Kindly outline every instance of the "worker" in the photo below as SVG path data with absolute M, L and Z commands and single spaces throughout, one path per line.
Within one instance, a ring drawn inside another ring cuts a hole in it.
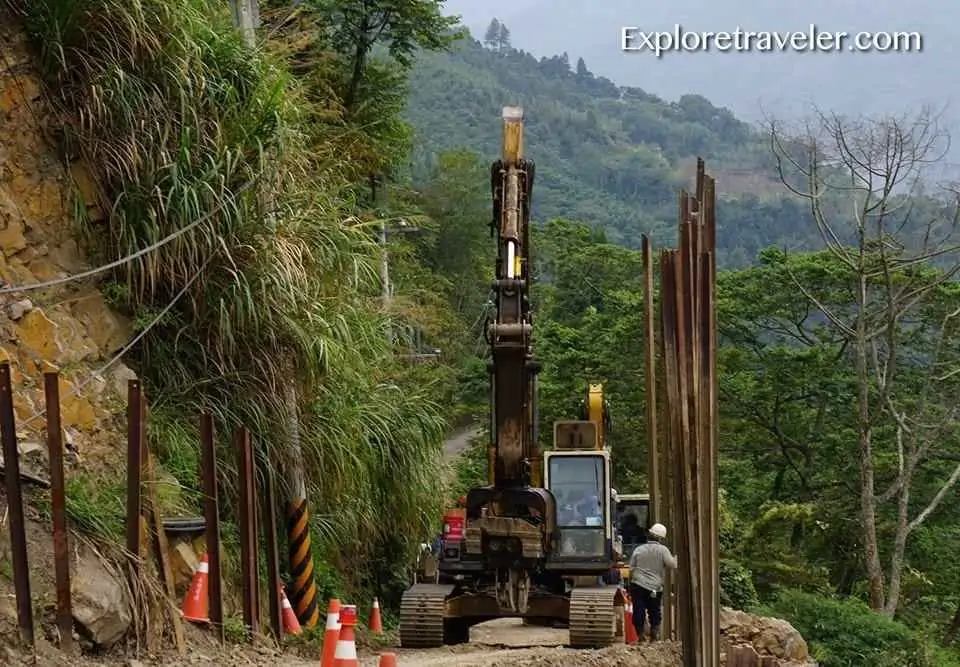
M 662 597 L 664 589 L 664 576 L 667 569 L 676 569 L 677 559 L 663 542 L 667 534 L 665 526 L 657 522 L 648 530 L 648 541 L 636 547 L 631 556 L 629 565 L 631 578 L 630 592 L 633 603 L 633 622 L 641 642 L 645 635 L 644 630 L 645 622 L 649 617 L 650 638 L 652 642 L 658 640 L 662 618 Z
M 583 517 L 583 525 L 590 526 L 598 526 L 602 525 L 602 508 L 598 496 L 594 494 L 589 496 L 579 505 L 578 510 L 579 514 Z
M 639 524 L 640 523 L 635 513 L 629 513 L 624 518 L 621 525 L 621 534 L 624 544 L 631 545 L 636 545 L 643 542 L 643 531 Z

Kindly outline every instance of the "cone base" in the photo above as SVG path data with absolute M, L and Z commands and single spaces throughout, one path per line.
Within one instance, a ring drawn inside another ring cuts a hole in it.
M 210 621 L 209 617 L 203 618 L 190 616 L 185 614 L 181 613 L 181 617 L 185 620 L 193 623 L 204 624 L 209 624 Z

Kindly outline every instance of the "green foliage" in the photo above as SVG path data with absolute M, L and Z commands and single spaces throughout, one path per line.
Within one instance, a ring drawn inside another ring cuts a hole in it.
M 475 441 L 454 461 L 454 469 L 455 479 L 452 485 L 451 494 L 455 497 L 461 496 L 471 489 L 480 486 L 487 485 L 488 465 L 487 447 L 483 439 Z
M 751 570 L 735 560 L 721 559 L 719 572 L 720 584 L 720 601 L 722 605 L 741 610 L 748 610 L 758 605 L 760 600 L 753 582 Z
M 793 624 L 810 645 L 813 657 L 824 667 L 946 667 L 959 664 L 955 658 L 933 647 L 901 623 L 879 616 L 861 602 L 852 599 L 840 600 L 793 591 L 784 591 L 767 610 L 773 615 L 785 618 Z
M 399 133 L 386 132 L 357 143 L 359 128 L 326 111 L 345 107 L 341 98 L 318 82 L 336 80 L 343 68 L 340 60 L 326 61 L 323 76 L 298 82 L 273 48 L 251 51 L 232 27 L 227 5 L 203 0 L 147 0 L 133 5 L 112 0 L 44 0 L 20 4 L 62 117 L 78 119 L 64 127 L 96 173 L 110 203 L 108 225 L 88 226 L 88 237 L 101 256 L 113 258 L 145 250 L 172 233 L 180 235 L 128 264 L 113 280 L 124 288 L 111 291 L 110 298 L 151 328 L 129 361 L 144 379 L 160 417 L 151 428 L 161 444 L 162 461 L 186 483 L 196 484 L 196 414 L 208 408 L 217 420 L 226 495 L 222 507 L 230 507 L 235 457 L 227 439 L 238 424 L 250 428 L 260 457 L 278 466 L 289 459 L 291 386 L 300 397 L 298 430 L 310 479 L 315 539 L 328 561 L 343 569 L 375 553 L 386 553 L 392 563 L 404 562 L 430 523 L 440 483 L 437 471 L 444 414 L 430 398 L 430 382 L 412 381 L 386 340 L 387 321 L 369 295 L 377 291 L 379 250 L 366 227 L 355 220 L 358 178 L 369 173 L 369 148 L 402 143 Z M 409 15 L 393 56 L 443 40 Z M 364 71 L 363 81 L 399 105 L 404 83 L 401 74 Z M 332 51 L 323 34 L 315 49 Z M 380 3 L 390 7 L 418 3 Z M 167 315 L 154 316 L 173 303 Z M 404 127 L 395 116 L 391 127 Z
M 72 528 L 97 538 L 122 543 L 125 535 L 126 507 L 125 503 L 126 493 L 125 479 L 120 475 L 96 475 L 79 473 L 67 476 L 65 483 L 65 506 L 66 516 Z M 52 507 L 50 494 L 44 493 L 30 498 L 32 504 L 46 521 L 52 520 Z

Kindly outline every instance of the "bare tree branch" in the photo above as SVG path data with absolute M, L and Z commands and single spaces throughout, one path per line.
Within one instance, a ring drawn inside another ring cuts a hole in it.
M 950 324 L 960 309 L 935 322 L 931 318 L 943 288 L 960 273 L 960 239 L 956 238 L 960 211 L 960 185 L 947 188 L 948 200 L 927 195 L 927 169 L 942 160 L 949 149 L 949 136 L 939 127 L 939 114 L 925 108 L 916 114 L 875 118 L 851 118 L 817 110 L 801 132 L 788 136 L 782 123 L 770 121 L 770 143 L 780 180 L 789 192 L 809 203 L 812 221 L 830 257 L 850 273 L 851 303 L 835 302 L 835 295 L 814 289 L 787 267 L 788 278 L 850 346 L 856 366 L 860 520 L 872 607 L 891 615 L 897 611 L 908 535 L 937 509 L 944 497 L 960 478 L 960 464 L 911 522 L 909 518 L 913 480 L 954 418 L 957 396 L 944 391 L 944 383 L 960 373 L 960 368 L 944 370 L 944 349 L 957 347 Z M 879 554 L 877 530 L 878 505 L 897 499 L 897 525 L 886 575 Z M 877 495 L 878 459 L 874 451 L 888 451 L 897 460 L 893 482 Z M 894 422 L 893 435 L 880 438 L 877 426 Z

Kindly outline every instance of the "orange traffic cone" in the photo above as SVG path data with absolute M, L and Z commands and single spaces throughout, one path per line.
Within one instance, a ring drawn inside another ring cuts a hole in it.
M 284 632 L 285 634 L 294 635 L 298 635 L 302 633 L 302 628 L 286 595 L 282 584 L 279 585 L 281 600 L 281 610 Z
M 396 654 L 391 652 L 386 653 L 381 653 L 380 658 L 379 667 L 397 667 L 397 663 Z
M 334 667 L 336 648 L 341 630 L 339 618 L 340 608 L 341 607 L 339 599 L 334 598 L 329 601 L 328 610 L 326 616 L 326 624 L 322 650 L 321 667 Z
M 628 645 L 634 645 L 640 640 L 633 622 L 632 601 L 628 596 L 626 600 L 626 604 L 624 617 L 625 627 L 625 643 Z
M 334 667 L 359 667 L 355 637 L 355 630 L 357 623 L 357 611 L 355 605 L 344 605 L 340 611 L 340 618 L 341 628 L 339 638 L 336 645 Z
M 378 600 L 375 596 L 373 602 L 369 625 L 369 629 L 372 634 L 380 635 L 383 634 L 383 630 L 381 614 Z
M 209 598 L 208 594 L 209 558 L 205 553 L 193 578 L 190 587 L 182 603 L 181 611 L 183 618 L 189 621 L 199 623 L 209 623 Z

